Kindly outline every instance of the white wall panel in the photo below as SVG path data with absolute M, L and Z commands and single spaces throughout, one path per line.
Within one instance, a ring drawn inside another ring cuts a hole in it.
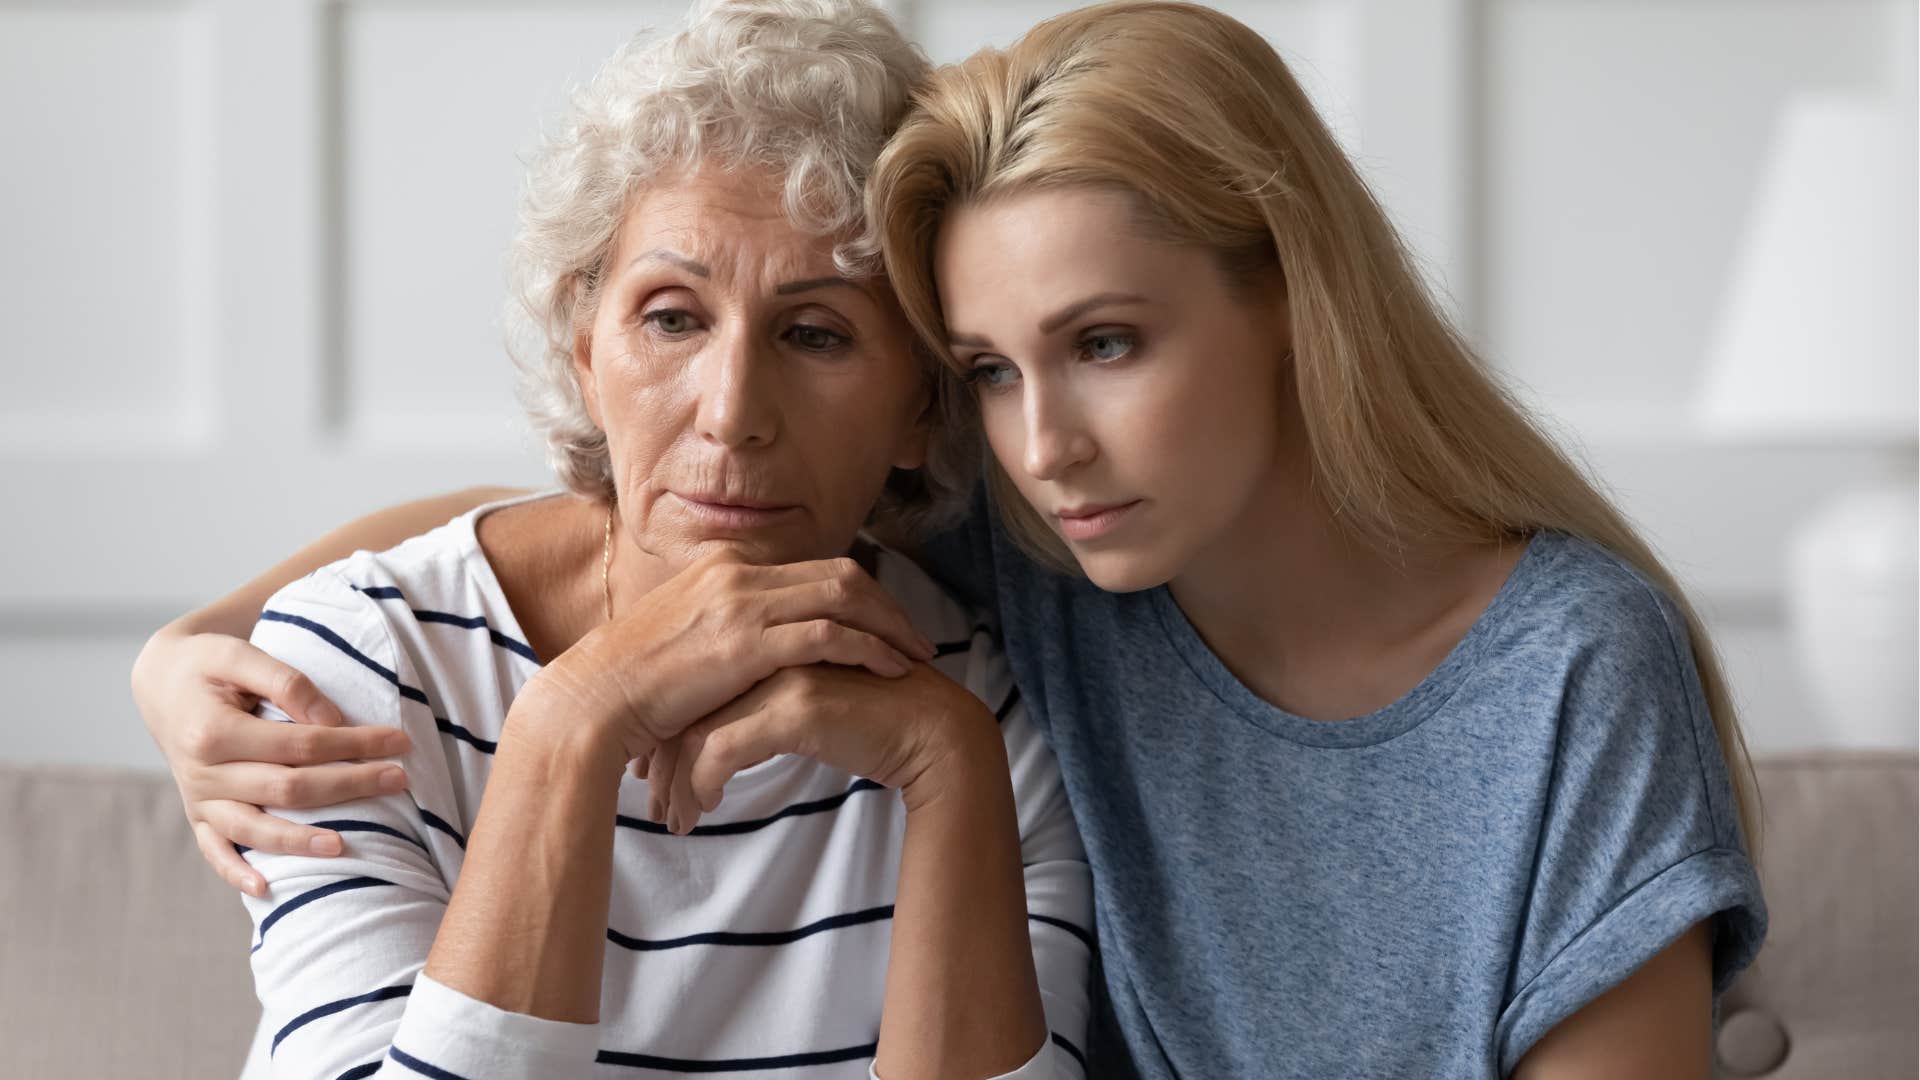
M 209 304 L 204 123 L 208 100 L 203 75 L 208 50 L 206 21 L 195 8 L 167 5 L 125 10 L 106 23 L 86 8 L 0 8 L 0 131 L 6 132 L 7 167 L 0 170 L 0 202 L 10 220 L 0 252 L 0 312 L 7 362 L 0 365 L 0 447 L 15 453 L 65 453 L 77 442 L 85 453 L 180 448 L 201 438 L 206 415 Z
M 505 294 L 503 255 L 511 237 L 525 154 L 560 113 L 568 86 L 587 80 L 616 46 L 647 25 L 672 25 L 685 11 L 675 1 L 568 9 L 549 6 L 348 4 L 338 10 L 337 84 L 342 188 L 339 215 L 344 435 L 353 442 L 398 446 L 512 445 L 510 422 L 517 414 L 499 317 Z
M 1595 3 L 1578 0 L 1499 0 L 1486 12 L 1487 259 L 1493 271 L 1485 339 L 1494 356 L 1557 413 L 1585 424 L 1656 411 L 1659 422 L 1681 429 L 1686 419 L 1760 167 L 1782 105 L 1795 91 L 1828 90 L 1892 93 L 1894 50 L 1887 4 L 1816 1 Z

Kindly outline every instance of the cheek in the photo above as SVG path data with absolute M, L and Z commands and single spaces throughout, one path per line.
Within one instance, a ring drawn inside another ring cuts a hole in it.
M 602 425 L 616 467 L 643 482 L 676 437 L 687 416 L 685 387 L 674 373 L 685 368 L 646 363 L 643 359 L 623 353 L 608 362 L 596 362 L 592 393 L 596 396 Z

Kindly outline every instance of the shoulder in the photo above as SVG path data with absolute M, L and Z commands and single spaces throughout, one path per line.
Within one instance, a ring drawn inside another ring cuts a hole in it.
M 1728 766 L 1694 656 L 1687 618 L 1675 599 L 1616 555 L 1588 541 L 1548 533 L 1530 602 L 1504 636 L 1525 642 L 1535 663 L 1502 665 L 1548 671 L 1554 723 L 1554 785 L 1558 789 L 1594 788 L 1628 793 L 1673 808 L 1696 806 L 1699 820 L 1718 838 L 1735 832 Z
M 471 560 L 478 556 L 471 515 L 463 516 L 384 551 L 357 551 L 281 588 L 267 601 L 254 634 L 255 643 L 306 670 L 312 665 L 346 664 L 389 683 L 396 683 L 407 664 L 406 646 L 419 635 L 419 622 L 437 612 L 490 607 L 472 570 Z
M 1540 534 L 1520 567 L 1527 577 L 1500 634 L 1505 649 L 1526 651 L 1582 686 L 1611 684 L 1614 689 L 1671 690 L 1697 679 L 1691 659 L 1692 642 L 1686 619 L 1676 599 L 1615 554 L 1587 540 L 1556 533 Z

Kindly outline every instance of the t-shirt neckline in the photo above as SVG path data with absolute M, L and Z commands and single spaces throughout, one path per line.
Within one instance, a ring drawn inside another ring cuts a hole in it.
M 1340 749 L 1376 745 L 1407 733 L 1433 715 L 1459 688 L 1510 611 L 1524 600 L 1556 535 L 1543 530 L 1533 535 L 1496 595 L 1449 654 L 1406 695 L 1371 713 L 1339 721 L 1320 721 L 1301 716 L 1266 701 L 1238 679 L 1204 641 L 1164 584 L 1149 591 L 1148 597 L 1167 640 L 1197 678 L 1230 709 L 1252 723 L 1290 741 L 1317 748 Z

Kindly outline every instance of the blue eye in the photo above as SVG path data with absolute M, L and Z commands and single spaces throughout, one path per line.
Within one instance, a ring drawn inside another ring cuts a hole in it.
M 1119 359 L 1130 353 L 1135 343 L 1134 338 L 1129 335 L 1114 333 L 1089 335 L 1081 340 L 1080 351 L 1085 358 L 1096 361 L 1110 361 Z
M 1019 374 L 1017 367 L 1009 363 L 1004 362 L 982 361 L 975 364 L 968 372 L 965 378 L 969 384 L 982 385 L 989 389 L 1001 389 L 1018 380 Z

